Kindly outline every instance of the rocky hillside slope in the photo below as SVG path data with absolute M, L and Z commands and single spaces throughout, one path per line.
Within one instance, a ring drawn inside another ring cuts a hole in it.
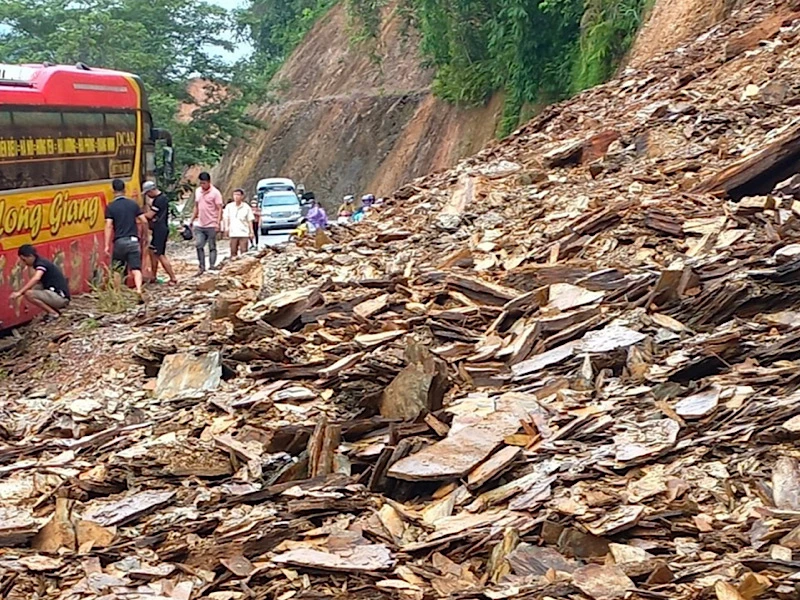
M 219 165 L 217 177 L 226 189 L 240 186 L 250 189 L 260 177 L 287 175 L 304 184 L 330 205 L 335 204 L 345 193 L 386 195 L 412 178 L 450 166 L 458 159 L 476 152 L 493 136 L 500 106 L 499 99 L 482 108 L 462 110 L 435 99 L 429 89 L 433 74 L 422 67 L 416 39 L 406 31 L 401 18 L 388 9 L 381 33 L 381 61 L 375 61 L 364 48 L 355 48 L 349 43 L 346 10 L 339 4 L 321 19 L 275 77 L 275 103 L 269 102 L 255 110 L 254 116 L 266 126 L 231 149 Z
M 253 115 L 265 126 L 231 148 L 217 169 L 218 179 L 228 194 L 236 187 L 252 188 L 258 178 L 283 174 L 303 182 L 331 207 L 346 193 L 386 195 L 417 176 L 452 166 L 459 159 L 472 154 L 493 138 L 503 103 L 499 94 L 484 107 L 469 109 L 455 107 L 434 98 L 429 89 L 433 73 L 423 68 L 415 33 L 406 31 L 400 18 L 387 7 L 380 40 L 382 59 L 377 64 L 363 48 L 355 48 L 349 43 L 347 17 L 341 5 L 321 19 L 275 77 L 271 100 L 254 109 Z M 630 56 L 634 66 L 704 31 L 725 16 L 743 0 L 716 0 L 710 4 L 696 0 L 658 0 Z
M 747 0 L 660 0 L 655 2 L 646 21 L 642 27 L 630 53 L 628 66 L 640 66 L 651 58 L 675 48 L 683 41 L 694 38 L 723 20 L 735 9 L 744 5 Z
M 621 74 L 617 79 L 543 112 L 520 132 L 447 170 L 406 184 L 356 226 L 334 226 L 324 235 L 227 262 L 222 271 L 158 293 L 134 314 L 101 317 L 85 298 L 75 299 L 69 317 L 6 340 L 0 398 L 0 596 L 13 600 L 183 599 L 245 600 L 249 598 L 387 600 L 571 598 L 577 600 L 792 600 L 800 595 L 800 466 L 797 445 L 800 433 L 800 177 L 780 180 L 800 168 L 800 14 L 793 3 L 753 0 L 709 34 Z

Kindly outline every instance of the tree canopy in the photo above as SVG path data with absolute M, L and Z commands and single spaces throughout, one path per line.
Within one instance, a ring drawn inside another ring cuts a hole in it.
M 4 0 L 0 5 L 0 56 L 4 62 L 83 63 L 137 73 L 145 83 L 156 123 L 173 130 L 179 166 L 216 163 L 232 137 L 239 136 L 248 125 L 245 110 L 249 99 L 263 99 L 273 75 L 318 18 L 339 0 L 247 0 L 242 8 L 229 12 L 206 0 Z M 483 102 L 498 89 L 505 93 L 505 110 L 499 133 L 508 133 L 536 106 L 556 100 L 601 82 L 611 76 L 631 44 L 649 0 L 397 0 L 397 7 L 421 33 L 421 50 L 427 61 L 436 68 L 435 93 L 449 101 L 468 104 Z M 382 11 L 390 0 L 344 0 L 356 26 L 351 34 L 355 42 L 373 40 L 379 33 Z M 196 77 L 213 83 L 205 100 L 196 107 L 191 120 L 177 119 L 180 107 L 193 102 L 186 85 Z M 254 53 L 232 66 L 219 58 L 219 50 L 230 50 L 238 43 L 249 43 Z
M 247 0 L 243 7 L 232 12 L 240 38 L 248 40 L 252 44 L 254 51 L 251 57 L 239 65 L 241 76 L 248 81 L 248 86 L 263 93 L 268 90 L 270 80 L 320 16 L 335 4 L 338 0 Z
M 156 124 L 171 128 L 175 136 L 176 154 L 179 165 L 214 164 L 223 152 L 230 137 L 240 133 L 244 106 L 243 95 L 229 85 L 235 80 L 235 71 L 217 55 L 219 50 L 232 50 L 231 32 L 233 25 L 229 12 L 204 0 L 19 0 L 6 0 L 0 4 L 0 55 L 4 62 L 73 64 L 80 62 L 90 65 L 133 72 L 141 77 L 145 84 Z M 201 105 L 196 108 L 191 122 L 179 122 L 177 118 L 180 105 L 194 102 L 186 85 L 197 77 L 220 84 Z

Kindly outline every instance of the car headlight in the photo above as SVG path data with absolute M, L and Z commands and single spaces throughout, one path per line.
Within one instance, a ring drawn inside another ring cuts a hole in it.
M 289 214 L 293 217 L 297 217 L 301 216 L 301 211 L 294 211 Z

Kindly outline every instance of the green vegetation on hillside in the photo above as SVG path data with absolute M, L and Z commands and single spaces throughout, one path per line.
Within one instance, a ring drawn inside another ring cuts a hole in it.
M 254 51 L 252 56 L 242 65 L 247 74 L 250 86 L 263 92 L 269 90 L 269 82 L 280 67 L 304 37 L 319 17 L 335 4 L 337 0 L 248 0 L 244 7 L 235 11 L 234 15 L 240 35 L 252 44 Z
M 216 51 L 232 49 L 230 15 L 223 9 L 204 0 L 98 0 L 4 0 L 0 5 L 0 60 L 9 63 L 38 63 L 73 64 L 80 62 L 93 66 L 129 71 L 141 76 L 146 88 L 156 124 L 171 129 L 175 137 L 177 162 L 182 166 L 215 163 L 223 153 L 230 138 L 241 133 L 246 100 L 232 85 L 237 73 L 216 56 Z M 197 76 L 219 83 L 224 93 L 214 93 L 195 109 L 191 123 L 180 122 L 177 118 L 180 104 L 194 102 L 187 92 L 187 84 Z
M 503 136 L 516 128 L 526 107 L 555 101 L 602 82 L 611 76 L 633 41 L 649 0 L 401 0 L 401 10 L 420 32 L 422 53 L 437 70 L 434 89 L 439 96 L 450 101 L 467 104 L 483 103 L 493 92 L 500 90 L 505 93 L 505 107 L 499 133 Z M 362 23 L 362 32 L 375 33 L 375 20 L 385 2 L 378 0 L 346 0 L 351 16 Z
M 0 60 L 10 63 L 43 62 L 74 64 L 78 62 L 137 73 L 145 83 L 157 125 L 174 131 L 178 165 L 213 164 L 221 157 L 231 138 L 242 135 L 249 123 L 245 113 L 249 102 L 263 102 L 270 80 L 320 16 L 339 0 L 248 0 L 243 7 L 231 13 L 205 0 L 7 0 L 0 3 Z M 482 103 L 495 91 L 504 91 L 505 108 L 499 134 L 507 134 L 536 106 L 557 100 L 610 78 L 631 44 L 649 0 L 399 0 L 398 9 L 421 34 L 421 53 L 437 71 L 433 89 L 443 99 L 464 104 Z M 390 0 L 345 0 L 355 27 L 351 33 L 354 41 L 368 41 L 379 36 L 381 14 Z M 181 105 L 194 104 L 186 85 L 198 77 L 216 83 L 210 96 L 196 106 L 190 122 L 178 118 Z M 219 50 L 232 50 L 237 42 L 251 44 L 253 54 L 231 66 L 218 57 Z

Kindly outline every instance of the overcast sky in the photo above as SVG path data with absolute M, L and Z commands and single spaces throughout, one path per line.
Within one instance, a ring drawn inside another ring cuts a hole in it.
M 232 62 L 248 54 L 251 49 L 249 45 L 236 43 L 239 44 L 233 53 L 221 53 L 221 56 Z M 240 7 L 245 4 L 246 0 L 209 0 L 212 2 L 229 10 Z

